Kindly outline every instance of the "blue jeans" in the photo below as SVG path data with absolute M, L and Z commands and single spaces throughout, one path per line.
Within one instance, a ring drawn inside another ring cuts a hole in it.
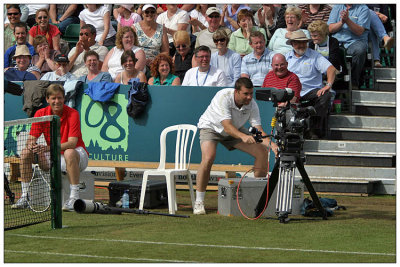
M 352 85 L 359 86 L 359 79 L 362 75 L 361 76 L 362 72 L 366 59 L 367 46 L 368 44 L 366 42 L 362 41 L 355 41 L 347 48 L 346 53 L 346 54 L 351 56 L 352 58 L 351 71 L 352 71 L 351 76 Z
M 64 20 L 59 24 L 57 25 L 62 34 L 65 34 L 66 29 L 69 24 L 78 24 L 80 23 L 80 19 L 78 17 L 70 16 Z M 58 19 L 60 19 L 62 15 L 58 15 L 57 18 Z
M 380 41 L 382 41 L 384 37 L 388 35 L 383 25 L 383 24 L 376 13 L 372 10 L 370 10 L 370 15 L 371 21 L 369 34 L 369 38 L 371 41 L 372 47 L 372 51 L 373 59 L 376 60 L 380 60 Z

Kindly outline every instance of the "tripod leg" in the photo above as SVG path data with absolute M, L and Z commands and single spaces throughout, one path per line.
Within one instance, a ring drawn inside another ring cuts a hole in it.
M 279 167 L 280 165 L 279 160 L 276 160 L 274 167 L 269 180 L 263 191 L 263 192 L 255 209 L 255 217 L 259 216 L 263 210 L 265 205 L 265 201 L 267 194 L 267 189 L 268 191 L 268 200 L 267 198 L 268 204 L 270 199 L 278 181 L 279 175 Z
M 280 169 L 280 173 L 277 190 L 276 212 L 281 223 L 285 223 L 289 222 L 288 216 L 292 210 L 293 186 L 295 165 L 293 161 L 286 161 L 281 163 Z
M 321 203 L 317 194 L 314 189 L 312 184 L 306 171 L 303 164 L 300 160 L 299 157 L 296 161 L 296 164 L 298 169 L 307 188 L 316 206 L 321 213 L 324 220 L 328 219 L 327 218 L 326 212 Z

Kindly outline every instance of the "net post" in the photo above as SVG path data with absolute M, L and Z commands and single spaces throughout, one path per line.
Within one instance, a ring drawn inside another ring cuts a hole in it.
M 61 175 L 61 159 L 60 130 L 60 119 L 58 116 L 54 116 L 50 123 L 51 133 L 51 156 L 52 160 L 51 169 L 51 176 L 52 198 L 53 198 L 51 210 L 51 223 L 52 229 L 58 229 L 62 228 L 62 203 L 61 194 L 62 190 Z

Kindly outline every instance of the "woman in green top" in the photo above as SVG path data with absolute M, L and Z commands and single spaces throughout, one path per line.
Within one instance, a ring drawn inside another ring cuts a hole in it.
M 148 84 L 151 85 L 165 85 L 170 86 L 181 85 L 181 82 L 179 77 L 175 75 L 171 74 L 174 72 L 174 66 L 172 60 L 172 58 L 168 55 L 163 53 L 159 53 L 161 54 L 157 55 L 151 64 L 151 73 L 152 77 L 149 79 Z
M 253 48 L 249 45 L 249 37 L 251 32 L 256 31 L 260 31 L 264 36 L 266 41 L 267 39 L 265 30 L 254 25 L 254 20 L 252 12 L 246 9 L 241 9 L 238 13 L 237 18 L 237 22 L 240 28 L 231 34 L 229 43 L 228 48 L 232 50 L 241 55 L 242 57 L 253 52 Z

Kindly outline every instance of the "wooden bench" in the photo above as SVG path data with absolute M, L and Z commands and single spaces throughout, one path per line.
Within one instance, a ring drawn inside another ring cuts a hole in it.
M 88 167 L 104 167 L 115 168 L 116 178 L 119 182 L 120 181 L 124 180 L 124 176 L 126 168 L 139 169 L 157 169 L 160 162 L 147 162 L 125 161 L 109 161 L 93 160 L 89 160 Z M 236 178 L 236 172 L 245 172 L 250 170 L 254 166 L 250 165 L 238 165 L 218 164 L 214 164 L 211 171 L 218 171 L 225 172 L 225 178 Z M 20 177 L 20 173 L 19 168 L 20 158 L 14 156 L 10 157 L 4 157 L 4 163 L 10 163 L 10 181 L 14 182 Z M 198 170 L 200 164 L 190 164 L 190 170 Z M 166 168 L 173 168 L 175 164 L 171 163 L 166 163 Z

